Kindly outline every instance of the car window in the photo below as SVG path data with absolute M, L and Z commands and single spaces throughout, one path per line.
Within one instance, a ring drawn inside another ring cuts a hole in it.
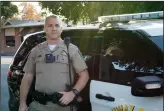
M 71 42 L 75 45 L 78 46 L 78 47 L 82 53 L 83 54 L 90 54 L 92 51 L 92 45 L 94 37 L 97 35 L 97 30 L 94 30 L 90 29 L 92 30 L 88 30 L 82 29 L 84 30 L 70 30 L 66 31 L 63 33 L 62 34 L 62 38 L 66 37 L 70 37 L 71 38 Z
M 162 54 L 160 50 L 148 39 L 139 37 L 134 33 L 130 31 L 126 31 L 108 30 L 104 32 L 104 51 L 100 59 L 101 64 L 100 67 L 100 72 L 99 79 L 103 81 L 107 81 L 109 82 L 127 85 L 130 85 L 131 82 L 135 77 L 153 74 L 162 74 L 163 70 L 162 69 Z
M 18 49 L 15 55 L 14 54 L 14 59 L 12 64 L 10 68 L 12 68 L 14 65 L 14 67 L 18 66 L 18 65 L 23 67 L 25 63 L 29 53 L 30 53 L 31 49 L 37 45 L 38 44 L 46 40 L 45 35 L 45 33 L 39 33 L 41 34 L 37 34 L 29 36 L 26 40 L 24 40 Z
M 93 47 L 92 48 L 91 52 L 99 56 L 101 52 L 101 51 L 103 48 L 104 41 L 104 37 L 101 35 L 97 34 L 93 36 L 92 41 L 90 41 L 91 43 L 89 44 L 93 44 L 89 47 Z
M 89 35 L 85 35 L 81 34 L 83 35 L 75 35 L 71 37 L 72 39 L 72 43 L 77 46 L 78 46 L 78 47 L 82 53 L 83 54 L 88 54 L 90 49 L 91 49 L 90 46 L 89 40 L 90 42 L 91 40 L 91 36 Z
M 62 34 L 62 38 L 66 37 L 67 36 L 71 37 L 71 42 L 79 48 L 88 67 L 89 75 L 90 73 L 90 78 L 94 79 L 98 77 L 99 63 L 99 58 L 103 44 L 103 35 L 102 37 L 99 33 L 98 35 L 98 30 L 96 29 L 87 30 L 89 29 L 85 30 L 84 28 L 83 30 L 73 31 L 75 30 L 71 31 L 66 31 L 66 32 Z
M 158 35 L 160 36 L 151 36 L 150 38 L 163 52 L 164 50 L 163 46 L 164 48 L 163 40 L 163 35 Z

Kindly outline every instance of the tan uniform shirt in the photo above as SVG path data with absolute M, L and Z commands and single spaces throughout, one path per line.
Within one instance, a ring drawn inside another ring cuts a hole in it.
M 53 51 L 50 50 L 46 41 L 40 44 L 33 48 L 29 56 L 24 68 L 24 72 L 27 74 L 35 74 L 36 76 L 36 80 L 35 89 L 38 91 L 44 92 L 49 94 L 50 93 L 62 91 L 66 90 L 66 84 L 70 84 L 69 78 L 69 74 L 68 59 L 66 52 L 68 54 L 66 45 L 65 45 L 63 39 L 55 48 Z M 74 77 L 74 70 L 76 74 L 86 69 L 87 67 L 87 66 L 83 58 L 82 57 L 81 53 L 78 48 L 78 47 L 72 44 L 70 44 L 69 47 L 69 52 L 72 64 L 72 81 Z M 55 61 L 52 63 L 46 63 L 45 60 L 45 54 L 53 54 L 54 57 L 55 55 Z

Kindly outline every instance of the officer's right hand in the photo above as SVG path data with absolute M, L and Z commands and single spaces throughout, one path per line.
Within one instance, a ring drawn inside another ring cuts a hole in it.
M 28 111 L 28 108 L 26 104 L 20 104 L 19 109 L 19 111 Z

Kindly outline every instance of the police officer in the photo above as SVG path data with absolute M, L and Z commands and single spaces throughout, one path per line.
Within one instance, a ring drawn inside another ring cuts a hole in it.
M 49 16 L 45 19 L 44 30 L 46 34 L 46 41 L 40 44 L 33 48 L 29 56 L 24 68 L 25 76 L 24 74 L 20 88 L 20 100 L 19 111 L 27 111 L 25 110 L 34 111 L 70 111 L 70 106 L 63 107 L 59 105 L 52 103 L 54 102 L 49 101 L 45 104 L 42 104 L 36 101 L 34 101 L 29 105 L 28 109 L 26 103 L 27 95 L 34 77 L 35 75 L 36 77 L 35 88 L 36 91 L 41 92 L 47 94 L 51 94 L 54 92 L 58 92 L 64 95 L 59 100 L 61 104 L 67 105 L 72 102 L 76 95 L 78 93 L 85 87 L 88 81 L 89 77 L 86 64 L 82 57 L 82 56 L 77 46 L 73 45 L 74 44 L 69 44 L 69 53 L 71 61 L 71 69 L 72 79 L 76 73 L 79 77 L 75 84 L 72 88 L 72 90 L 66 91 L 66 84 L 69 84 L 68 64 L 67 49 L 67 48 L 64 42 L 61 38 L 62 29 L 61 24 L 61 20 L 55 15 L 51 15 L 53 16 Z M 49 59 L 46 58 L 51 58 Z

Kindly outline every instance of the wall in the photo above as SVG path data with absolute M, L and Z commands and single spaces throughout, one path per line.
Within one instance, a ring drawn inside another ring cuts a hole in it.
M 24 36 L 24 35 L 29 33 L 43 30 L 43 26 L 38 26 L 40 27 L 33 27 L 27 28 L 29 27 L 25 28 L 15 28 L 5 29 L 1 29 L 1 34 L 0 32 L 1 38 L 1 54 L 4 55 L 14 55 L 15 53 L 19 47 L 21 43 L 21 37 Z M 5 35 L 9 36 L 14 35 L 15 39 L 15 47 L 7 47 L 6 44 L 6 39 Z
M 20 40 L 18 39 L 20 39 L 18 35 L 19 31 L 19 28 L 12 28 L 8 29 L 4 29 L 0 30 L 2 31 L 1 41 L 2 39 L 1 44 L 1 54 L 4 55 L 13 55 L 16 51 L 20 44 Z M 4 36 L 14 36 L 15 42 L 15 47 L 7 47 L 6 44 L 6 37 Z

